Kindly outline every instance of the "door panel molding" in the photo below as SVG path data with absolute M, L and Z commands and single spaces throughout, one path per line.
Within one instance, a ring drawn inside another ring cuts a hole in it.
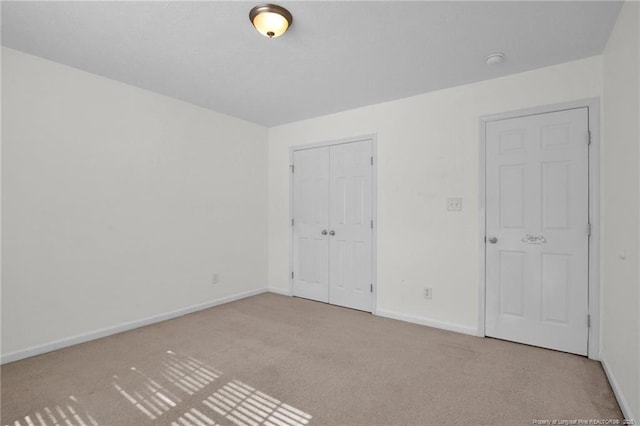
M 292 173 L 291 167 L 294 163 L 294 155 L 296 151 L 335 146 L 364 141 L 371 141 L 371 154 L 373 158 L 371 168 L 371 215 L 373 223 L 371 235 L 371 270 L 370 275 L 372 287 L 372 291 L 368 289 L 372 294 L 371 311 L 374 315 L 377 311 L 377 215 L 377 134 L 367 134 L 359 136 L 297 145 L 289 147 L 289 163 L 290 167 L 289 176 L 289 220 L 291 224 L 294 217 L 294 173 Z M 289 269 L 290 273 L 295 269 L 294 261 L 294 237 L 293 226 L 289 226 L 289 259 L 290 265 Z M 288 294 L 293 296 L 294 292 L 294 279 L 289 274 L 289 287 Z
M 588 151 L 588 186 L 588 200 L 589 219 L 591 226 L 591 234 L 589 239 L 588 270 L 589 281 L 588 290 L 588 313 L 590 317 L 590 327 L 588 331 L 588 358 L 600 360 L 600 284 L 599 280 L 600 270 L 600 189 L 599 185 L 600 175 L 600 98 L 590 98 L 576 101 L 531 108 L 484 116 L 479 118 L 479 167 L 478 210 L 479 230 L 478 241 L 479 263 L 478 296 L 478 319 L 477 336 L 485 337 L 486 321 L 485 317 L 486 309 L 486 203 L 486 128 L 488 123 L 504 120 L 580 108 L 587 108 L 588 114 L 588 127 L 591 139 Z M 500 150 L 517 150 L 519 145 L 517 135 L 515 135 L 500 146 Z M 551 132 L 561 131 L 561 129 L 547 129 Z M 555 149 L 550 144 L 547 149 Z

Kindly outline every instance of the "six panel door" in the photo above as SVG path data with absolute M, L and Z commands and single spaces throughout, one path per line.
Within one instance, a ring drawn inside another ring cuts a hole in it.
M 332 235 L 329 240 L 329 285 L 330 303 L 338 305 L 368 311 L 372 310 L 372 235 L 371 220 L 372 216 L 371 141 L 363 141 L 332 146 L 330 155 L 331 161 L 330 219 Z
M 486 125 L 486 335 L 504 339 L 583 355 L 587 355 L 588 339 L 588 113 L 587 108 L 574 109 L 490 122 Z
M 294 152 L 293 197 L 294 226 L 293 233 L 293 258 L 294 270 L 293 291 L 294 295 L 324 302 L 329 302 L 328 283 L 329 276 L 328 265 L 328 246 L 329 211 L 327 205 L 329 197 L 329 146 L 320 148 L 300 150 Z

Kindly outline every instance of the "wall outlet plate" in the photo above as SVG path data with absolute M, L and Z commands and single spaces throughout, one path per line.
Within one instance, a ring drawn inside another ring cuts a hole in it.
M 462 198 L 457 197 L 459 198 L 448 198 L 447 201 L 447 210 L 450 211 L 461 211 L 462 209 Z
M 214 273 L 212 276 L 212 284 L 214 285 L 219 283 L 219 275 L 218 273 Z
M 424 298 L 427 299 L 432 299 L 432 288 L 424 288 Z

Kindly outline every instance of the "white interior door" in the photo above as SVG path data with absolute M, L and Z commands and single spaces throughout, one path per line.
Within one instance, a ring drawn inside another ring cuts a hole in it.
M 372 310 L 372 228 L 371 224 L 372 212 L 372 193 L 371 140 L 331 146 L 330 159 L 331 163 L 330 220 L 331 227 L 329 240 L 330 302 L 337 305 L 368 311 Z
M 328 268 L 329 242 L 328 236 L 329 222 L 329 211 L 328 207 L 329 193 L 329 147 L 318 148 L 294 151 L 293 198 L 294 225 L 293 232 L 293 262 L 294 268 L 293 291 L 294 295 L 324 302 L 329 302 L 328 282 L 329 276 Z
M 366 140 L 336 145 L 294 151 L 293 196 L 293 295 L 361 310 L 372 311 L 372 289 L 372 140 Z
M 486 291 L 485 334 L 489 336 L 584 355 L 588 353 L 588 247 L 589 229 L 588 204 L 588 108 L 574 109 L 491 122 L 486 124 Z

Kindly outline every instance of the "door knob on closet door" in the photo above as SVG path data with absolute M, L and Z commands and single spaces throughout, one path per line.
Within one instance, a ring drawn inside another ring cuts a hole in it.
M 334 236 L 335 235 L 335 231 L 331 230 L 329 233 L 330 236 Z
M 327 230 L 325 229 L 326 230 L 322 230 L 321 233 L 323 235 L 327 235 Z
M 489 243 L 494 244 L 496 244 L 498 240 L 497 237 L 491 237 L 488 239 Z

